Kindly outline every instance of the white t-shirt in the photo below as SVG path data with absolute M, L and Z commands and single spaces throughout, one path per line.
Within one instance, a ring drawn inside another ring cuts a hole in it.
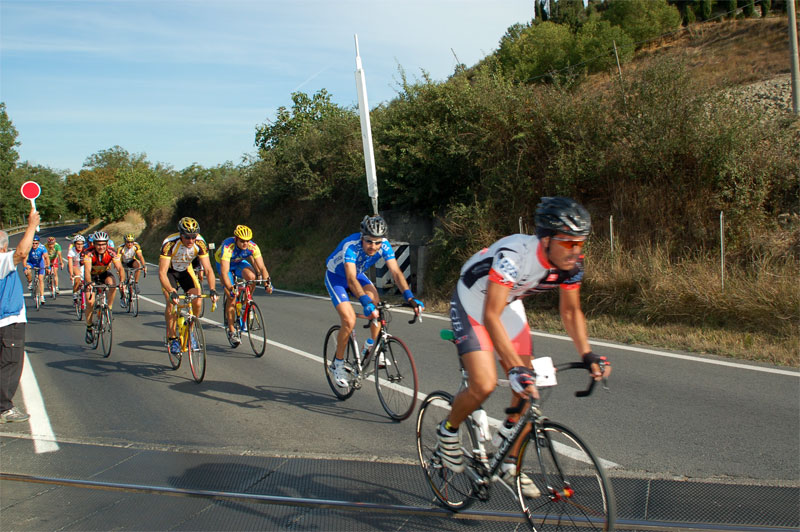
M 2 279 L 9 275 L 17 275 L 16 266 L 13 261 L 14 251 L 8 251 L 10 252 L 0 253 L 0 279 Z M 16 315 L 9 316 L 0 320 L 0 327 L 4 327 L 13 323 L 22 323 L 26 322 L 26 308 L 24 303 L 20 312 Z

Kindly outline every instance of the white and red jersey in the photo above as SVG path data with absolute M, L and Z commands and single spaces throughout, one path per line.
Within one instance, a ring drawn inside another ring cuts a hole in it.
M 462 268 L 457 287 L 457 294 L 464 309 L 470 317 L 479 323 L 483 324 L 483 312 L 488 283 L 495 282 L 510 288 L 507 304 L 527 296 L 557 288 L 574 289 L 579 287 L 583 276 L 583 255 L 569 271 L 559 270 L 550 264 L 538 238 L 530 235 L 516 234 L 501 239 L 472 256 Z

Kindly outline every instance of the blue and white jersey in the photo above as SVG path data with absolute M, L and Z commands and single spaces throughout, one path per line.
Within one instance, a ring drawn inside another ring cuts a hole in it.
M 33 246 L 28 254 L 27 261 L 28 263 L 34 265 L 38 265 L 42 259 L 43 256 L 47 251 L 44 245 L 40 244 L 34 249 Z
M 363 273 L 382 258 L 387 261 L 395 258 L 394 252 L 388 240 L 384 239 L 378 252 L 371 256 L 367 255 L 362 246 L 361 241 L 361 233 L 355 233 L 342 240 L 332 254 L 327 258 L 326 265 L 328 271 L 335 274 L 345 277 L 344 263 L 353 263 L 356 267 L 356 274 Z

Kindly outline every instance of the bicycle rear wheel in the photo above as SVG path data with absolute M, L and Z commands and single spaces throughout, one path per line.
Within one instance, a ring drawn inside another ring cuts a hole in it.
M 35 302 L 35 307 L 37 311 L 38 311 L 40 307 L 40 303 L 38 285 L 38 275 L 34 273 L 35 277 L 32 286 L 32 294 L 34 298 Z
M 338 399 L 343 400 L 347 399 L 354 393 L 355 389 L 351 381 L 346 388 L 339 385 L 334 375 L 331 365 L 335 356 L 338 343 L 339 325 L 334 325 L 328 331 L 325 338 L 323 358 L 325 375 L 330 387 Z M 347 346 L 345 350 L 344 364 L 348 374 L 352 377 L 353 373 L 353 369 L 356 365 L 356 347 L 351 337 L 348 337 Z
M 129 313 L 131 312 L 131 306 L 130 285 L 126 285 L 120 292 L 120 302 L 123 307 L 126 308 L 126 312 Z
M 52 273 L 51 273 L 49 277 L 49 287 L 51 292 L 51 296 L 54 300 L 57 296 L 58 291 L 56 285 L 56 275 L 58 274 Z
M 256 303 L 252 302 L 248 311 L 247 324 L 247 333 L 250 344 L 254 352 L 256 357 L 262 357 L 265 351 L 267 340 L 265 325 L 261 311 Z
M 111 354 L 113 330 L 112 329 L 112 323 L 109 308 L 104 308 L 101 312 L 98 332 L 102 346 L 104 357 L 108 358 Z
M 199 320 L 193 320 L 188 329 L 188 335 L 187 348 L 189 355 L 189 360 L 192 373 L 194 380 L 198 383 L 203 381 L 206 369 L 206 347 L 203 329 Z
M 531 478 L 542 494 L 534 499 L 523 496 L 517 478 L 517 490 L 523 512 L 535 531 L 602 531 L 613 530 L 615 519 L 615 501 L 611 485 L 600 462 L 581 439 L 564 425 L 545 419 L 537 435 L 539 446 L 533 439 L 533 434 L 522 443 L 516 469 Z
M 409 350 L 403 341 L 398 338 L 390 336 L 382 347 L 380 352 L 376 351 L 374 357 L 376 390 L 380 401 L 384 409 L 393 420 L 400 421 L 409 417 L 412 413 L 415 405 L 418 388 L 418 378 L 414 360 Z
M 448 417 L 453 399 L 451 395 L 442 391 L 437 391 L 430 394 L 423 400 L 417 417 L 416 432 L 417 446 L 419 461 L 428 482 L 439 502 L 452 511 L 462 510 L 470 506 L 475 500 L 474 489 L 467 470 L 461 473 L 456 473 L 444 466 L 436 451 L 438 442 L 438 428 L 442 421 Z M 473 445 L 465 421 L 459 429 L 459 436 L 462 442 L 462 449 L 464 453 L 464 459 L 467 463 L 471 462 Z

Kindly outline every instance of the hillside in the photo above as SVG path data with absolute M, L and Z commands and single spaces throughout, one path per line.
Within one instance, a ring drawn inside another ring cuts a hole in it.
M 693 77 L 710 89 L 727 89 L 731 97 L 742 98 L 752 105 L 760 105 L 772 115 L 782 112 L 791 112 L 791 101 L 790 68 L 787 19 L 783 17 L 697 23 L 638 52 L 633 61 L 623 67 L 623 76 L 651 66 L 656 60 L 667 58 L 684 61 L 692 73 Z M 613 91 L 618 80 L 618 72 L 593 75 L 586 83 L 587 90 Z

